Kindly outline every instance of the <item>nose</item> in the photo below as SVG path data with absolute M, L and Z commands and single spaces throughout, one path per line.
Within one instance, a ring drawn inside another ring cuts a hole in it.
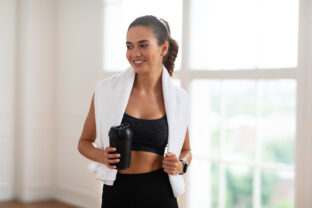
M 135 57 L 140 57 L 141 55 L 141 54 L 140 50 L 136 47 L 134 47 L 133 50 L 133 54 L 131 54 Z

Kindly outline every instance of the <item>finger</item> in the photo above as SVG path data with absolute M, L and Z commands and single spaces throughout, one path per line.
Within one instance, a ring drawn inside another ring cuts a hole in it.
M 169 170 L 173 171 L 177 170 L 178 166 L 175 164 L 172 164 L 168 165 L 164 165 L 165 168 Z
M 120 158 L 121 155 L 118 153 L 112 154 L 114 153 L 108 153 L 107 156 L 107 158 Z
M 167 160 L 169 161 L 164 161 L 162 162 L 163 164 L 171 167 L 175 167 L 177 164 L 177 162 L 171 161 Z
M 161 166 L 165 169 L 169 169 L 171 167 L 167 165 L 165 165 Z
M 114 147 L 108 147 L 106 150 L 107 156 L 108 158 L 112 158 L 119 157 L 118 155 L 120 154 L 117 152 L 116 153 L 116 148 Z
M 163 160 L 162 163 L 165 167 L 170 167 L 175 166 L 176 162 L 175 162 L 168 160 Z
M 162 163 L 165 167 L 169 167 L 173 164 L 169 161 L 163 160 Z
M 169 168 L 173 165 L 172 164 L 164 162 L 163 164 L 162 162 L 162 167 L 166 169 L 171 169 Z
M 117 169 L 117 166 L 116 165 L 112 165 L 108 163 L 107 166 L 111 169 Z
M 111 169 L 116 169 L 117 168 L 116 165 L 112 164 L 109 163 L 117 163 L 115 162 L 106 161 L 105 165 Z
M 177 170 L 178 169 L 172 168 L 168 170 L 168 173 L 172 175 L 175 175 Z
M 116 150 L 116 148 L 114 147 L 108 147 L 107 150 L 109 152 L 115 152 Z
M 163 159 L 165 160 L 164 161 L 172 162 L 176 162 L 179 160 L 175 157 L 167 157 Z
M 162 166 L 167 169 L 174 170 L 178 168 L 178 164 L 176 163 L 163 163 L 163 165 Z
M 177 156 L 175 154 L 171 152 L 168 152 L 164 155 L 167 156 L 172 157 L 173 156 Z
M 107 159 L 108 163 L 116 163 L 120 162 L 120 159 L 108 159 L 108 161 Z
M 174 169 L 170 168 L 168 168 L 164 169 L 165 172 L 169 174 L 173 174 L 174 173 Z
M 111 169 L 116 169 L 117 167 L 116 166 L 112 166 L 108 164 L 107 166 Z
M 170 170 L 173 170 L 177 168 L 175 165 L 176 164 L 172 164 L 168 165 L 165 165 L 166 168 Z
M 165 158 L 177 158 L 175 154 L 173 153 L 167 153 L 166 155 L 165 153 Z

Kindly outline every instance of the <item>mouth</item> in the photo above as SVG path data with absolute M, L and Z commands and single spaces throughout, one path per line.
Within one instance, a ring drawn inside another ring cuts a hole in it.
M 136 66 L 139 67 L 143 65 L 144 62 L 145 64 L 145 60 L 135 60 L 131 62 Z

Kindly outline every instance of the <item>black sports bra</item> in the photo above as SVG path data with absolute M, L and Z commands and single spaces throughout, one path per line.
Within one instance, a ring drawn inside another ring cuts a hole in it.
M 157 153 L 163 156 L 166 147 L 168 142 L 168 127 L 166 113 L 162 118 L 149 120 L 145 119 L 136 118 L 124 113 L 123 120 L 122 118 L 122 123 L 126 122 L 130 124 L 130 128 L 133 130 L 132 145 L 131 150 L 140 150 Z

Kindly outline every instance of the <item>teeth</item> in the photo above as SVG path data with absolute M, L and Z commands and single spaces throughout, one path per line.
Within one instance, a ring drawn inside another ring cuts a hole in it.
M 134 63 L 138 64 L 139 63 L 143 63 L 143 61 L 134 61 Z

